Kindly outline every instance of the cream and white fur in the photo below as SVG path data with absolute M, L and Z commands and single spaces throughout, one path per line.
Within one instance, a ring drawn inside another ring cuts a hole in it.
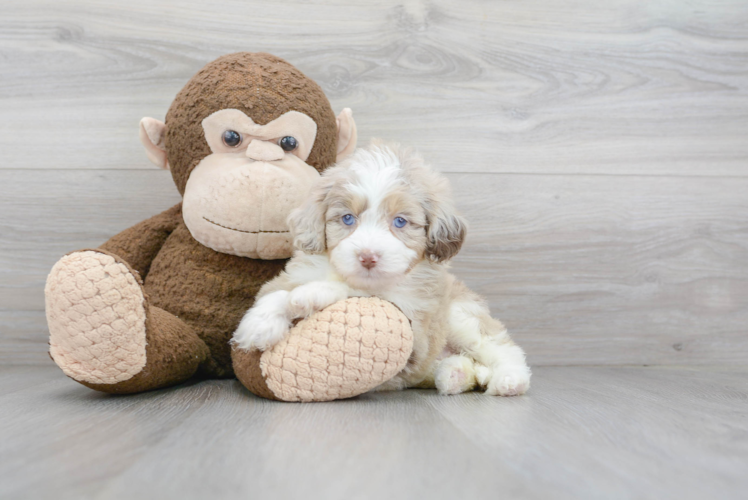
M 290 215 L 289 222 L 297 251 L 280 276 L 262 286 L 254 307 L 247 312 L 234 335 L 233 342 L 241 348 L 266 350 L 284 338 L 293 320 L 307 316 L 345 298 L 355 296 L 376 296 L 394 303 L 411 320 L 414 337 L 413 352 L 406 368 L 392 380 L 380 386 L 380 390 L 435 386 L 441 394 L 455 394 L 482 387 L 486 394 L 508 396 L 523 394 L 529 387 L 531 374 L 523 351 L 510 338 L 503 324 L 492 317 L 484 301 L 449 273 L 448 261 L 459 251 L 466 233 L 465 221 L 456 214 L 445 178 L 425 166 L 422 158 L 411 150 L 374 143 L 323 174 L 319 184 L 305 204 Z

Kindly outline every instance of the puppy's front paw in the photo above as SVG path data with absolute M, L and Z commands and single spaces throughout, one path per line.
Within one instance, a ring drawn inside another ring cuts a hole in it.
M 264 351 L 281 341 L 289 331 L 290 325 L 287 312 L 288 297 L 289 291 L 277 291 L 263 297 L 245 314 L 233 336 L 232 343 L 238 347 L 246 350 L 254 348 Z
M 486 394 L 490 395 L 507 396 L 523 395 L 530 388 L 530 379 L 531 373 L 529 367 L 522 365 L 515 365 L 498 368 L 494 370 L 488 383 L 486 389 Z
M 318 311 L 340 300 L 347 298 L 347 291 L 343 284 L 329 282 L 311 282 L 300 286 L 291 291 L 288 300 L 288 313 L 290 318 L 305 318 Z

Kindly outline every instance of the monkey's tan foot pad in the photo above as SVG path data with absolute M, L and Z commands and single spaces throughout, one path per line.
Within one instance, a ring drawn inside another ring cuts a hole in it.
M 45 290 L 47 320 L 50 333 L 50 355 L 66 375 L 78 381 L 96 384 L 112 384 L 130 379 L 141 371 L 146 363 L 146 307 L 144 294 L 138 280 L 124 263 L 117 262 L 112 255 L 88 250 L 69 254 L 56 263 L 48 277 Z
M 288 401 L 326 401 L 354 397 L 375 388 L 393 377 L 405 367 L 413 347 L 413 335 L 408 318 L 392 303 L 374 297 L 368 298 L 351 298 L 338 302 L 296 324 L 284 340 L 265 352 L 247 351 L 234 347 L 232 354 L 234 369 L 238 378 L 251 392 L 267 398 Z

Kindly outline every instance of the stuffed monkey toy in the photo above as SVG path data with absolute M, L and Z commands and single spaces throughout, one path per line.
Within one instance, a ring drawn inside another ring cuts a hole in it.
M 354 396 L 385 382 L 404 367 L 413 345 L 408 320 L 391 304 L 374 298 L 346 300 L 297 323 L 286 341 L 263 353 L 232 351 L 228 341 L 262 285 L 280 273 L 293 250 L 286 218 L 302 202 L 323 170 L 355 150 L 356 128 L 349 108 L 336 117 L 320 87 L 284 60 L 265 53 L 236 53 L 219 58 L 202 68 L 176 96 L 163 122 L 147 117 L 141 121 L 140 136 L 150 160 L 162 168 L 169 169 L 183 202 L 116 235 L 98 248 L 71 252 L 55 264 L 47 280 L 45 295 L 51 357 L 67 376 L 92 389 L 110 393 L 135 393 L 177 384 L 197 375 L 210 378 L 238 377 L 251 392 L 264 397 L 292 401 L 327 400 Z

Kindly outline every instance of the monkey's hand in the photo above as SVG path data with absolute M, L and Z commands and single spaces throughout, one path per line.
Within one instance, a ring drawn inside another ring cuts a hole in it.
M 145 279 L 152 263 L 166 240 L 182 221 L 181 208 L 183 204 L 179 203 L 173 207 L 159 214 L 137 224 L 112 237 L 99 248 L 104 251 L 116 255 L 127 263 L 130 267 L 138 272 L 141 278 Z

